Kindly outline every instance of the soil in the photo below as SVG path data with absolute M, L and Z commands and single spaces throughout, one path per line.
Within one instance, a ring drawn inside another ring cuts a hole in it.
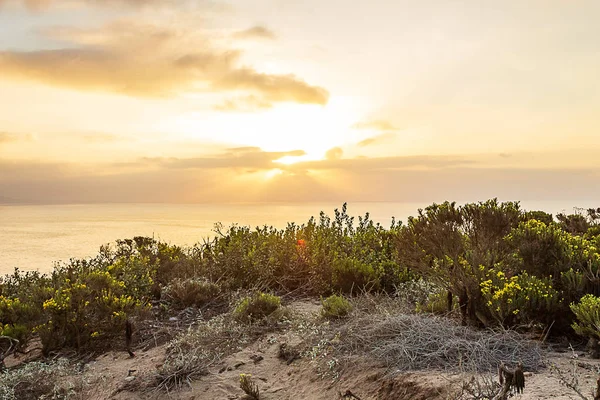
M 114 399 L 119 400 L 145 400 L 164 399 L 187 400 L 231 400 L 247 398 L 239 385 L 239 374 L 250 374 L 259 388 L 261 400 L 313 399 L 318 400 L 347 399 L 376 400 L 425 400 L 448 399 L 469 377 L 461 374 L 436 371 L 419 371 L 401 374 L 391 374 L 382 367 L 367 360 L 358 358 L 345 363 L 336 375 L 323 373 L 322 369 L 317 368 L 315 361 L 307 358 L 281 357 L 280 346 L 283 342 L 290 348 L 301 344 L 303 339 L 294 333 L 285 332 L 267 334 L 240 351 L 224 359 L 212 368 L 207 375 L 181 389 L 170 393 L 144 390 L 144 380 L 163 364 L 166 344 L 144 351 L 138 351 L 133 359 L 124 351 L 111 351 L 86 364 L 83 369 L 83 376 L 86 383 L 82 398 L 92 400 Z M 523 394 L 514 395 L 513 399 L 528 400 L 551 399 L 564 400 L 581 398 L 571 389 L 562 384 L 556 372 L 551 366 L 556 365 L 568 379 L 576 376 L 582 393 L 591 400 L 600 368 L 600 361 L 589 359 L 584 353 L 565 352 L 547 352 L 546 367 L 536 372 L 526 371 L 526 386 Z M 312 315 L 319 310 L 318 302 L 300 302 L 293 305 L 296 312 Z M 23 360 L 7 360 L 7 366 Z

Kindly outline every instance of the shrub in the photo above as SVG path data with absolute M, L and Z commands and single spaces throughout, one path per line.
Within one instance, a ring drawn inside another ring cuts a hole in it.
M 42 304 L 46 321 L 37 326 L 34 330 L 39 333 L 44 353 L 65 346 L 74 347 L 79 351 L 96 338 L 103 339 L 117 333 L 122 333 L 127 317 L 142 311 L 147 304 L 144 297 L 134 297 L 128 293 L 128 289 L 123 281 L 115 279 L 108 271 L 86 273 L 82 272 L 73 276 L 73 280 L 65 277 L 63 282 L 59 284 L 53 295 Z
M 560 295 L 553 287 L 550 278 L 539 278 L 535 276 L 531 276 L 524 272 L 520 275 L 508 278 L 502 271 L 495 272 L 491 270 L 489 279 L 481 283 L 481 291 L 489 312 L 494 319 L 503 326 L 510 327 L 520 324 L 527 324 L 531 322 L 550 322 L 561 317 L 562 310 Z
M 186 308 L 192 306 L 200 307 L 214 299 L 219 294 L 220 290 L 219 285 L 200 279 L 189 279 L 183 280 L 179 279 L 175 279 L 165 288 L 163 292 L 166 298 L 170 300 L 173 305 L 178 308 Z
M 246 394 L 250 399 L 255 400 L 260 400 L 260 395 L 258 385 L 253 381 L 250 374 L 240 374 L 240 387 Z
M 448 314 L 448 310 L 454 306 L 454 301 L 450 308 L 448 305 L 449 296 L 447 291 L 443 290 L 439 290 L 439 291 L 429 294 L 425 300 L 417 303 L 415 310 L 420 313 L 429 313 L 433 314 L 442 315 Z
M 279 296 L 259 292 L 252 295 L 254 296 L 244 298 L 237 306 L 234 311 L 234 316 L 241 321 L 256 321 L 268 316 L 278 310 L 281 304 L 281 300 Z
M 571 303 L 570 308 L 576 317 L 577 321 L 572 324 L 572 326 L 576 333 L 582 336 L 590 338 L 600 339 L 600 298 L 590 294 L 589 294 L 582 297 L 578 303 Z
M 336 295 L 332 295 L 321 301 L 322 305 L 321 314 L 324 318 L 333 319 L 342 318 L 348 315 L 352 310 L 352 306 L 349 301 L 342 296 Z
M 559 278 L 561 273 L 570 269 L 581 270 L 587 266 L 589 254 L 585 254 L 590 244 L 581 237 L 574 236 L 562 230 L 555 224 L 547 225 L 536 220 L 530 220 L 520 224 L 506 237 L 506 241 L 514 247 L 516 260 L 515 272 L 522 270 L 537 276 L 552 276 L 555 280 Z
M 335 259 L 333 266 L 333 275 L 332 290 L 344 293 L 359 293 L 362 291 L 375 291 L 379 289 L 379 277 L 374 267 L 358 259 L 349 257 Z

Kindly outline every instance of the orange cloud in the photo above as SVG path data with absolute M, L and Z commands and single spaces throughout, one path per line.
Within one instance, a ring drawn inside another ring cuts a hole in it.
M 251 68 L 237 66 L 241 52 L 234 50 L 220 50 L 211 47 L 207 39 L 194 32 L 176 31 L 152 25 L 141 25 L 126 21 L 107 25 L 101 29 L 76 29 L 66 28 L 47 30 L 45 34 L 65 41 L 70 45 L 62 49 L 30 51 L 0 51 L 0 76 L 37 81 L 82 90 L 93 90 L 113 92 L 133 96 L 158 97 L 170 97 L 189 92 L 243 92 L 260 97 L 262 102 L 293 102 L 325 105 L 328 101 L 329 93 L 323 88 L 311 85 L 291 74 L 286 75 L 262 73 Z M 189 51 L 200 47 L 202 51 Z

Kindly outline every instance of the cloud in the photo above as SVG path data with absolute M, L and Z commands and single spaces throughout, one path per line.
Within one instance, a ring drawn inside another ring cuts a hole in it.
M 274 102 L 294 101 L 298 103 L 326 105 L 329 98 L 329 92 L 323 88 L 312 86 L 292 74 L 284 75 L 276 75 L 260 73 L 250 68 L 242 68 L 240 69 L 235 69 L 224 75 L 214 83 L 214 88 L 222 90 L 246 90 L 255 91 L 262 94 L 268 100 Z
M 277 37 L 275 33 L 269 29 L 263 26 L 255 26 L 245 30 L 239 31 L 233 34 L 233 37 L 237 39 L 262 39 L 275 40 Z
M 272 159 L 286 153 L 265 152 L 255 149 L 232 149 L 213 157 L 190 159 L 149 159 L 136 161 L 137 167 L 121 167 L 106 165 L 92 165 L 86 166 L 63 163 L 42 163 L 31 161 L 8 162 L 0 160 L 0 192 L 4 198 L 39 203 L 118 202 L 185 202 L 318 201 L 376 201 L 427 202 L 448 200 L 473 201 L 496 197 L 519 200 L 541 200 L 548 199 L 578 201 L 600 197 L 600 186 L 588 184 L 600 178 L 600 168 L 577 169 L 491 168 L 476 164 L 462 164 L 456 160 L 444 160 L 439 157 L 329 160 L 276 167 L 283 169 L 283 173 L 271 179 L 265 179 L 265 170 Z
M 366 120 L 368 121 L 363 121 L 355 123 L 353 126 L 354 129 L 367 130 L 394 131 L 398 130 L 400 129 L 390 122 L 385 120 Z
M 253 95 L 238 97 L 237 98 L 227 99 L 213 107 L 214 110 L 224 112 L 255 112 L 263 110 L 267 110 L 273 107 L 273 104 L 270 102 Z
M 0 75 L 77 89 L 113 92 L 132 96 L 149 97 L 171 97 L 186 93 L 245 92 L 250 96 L 259 96 L 261 102 L 292 102 L 325 105 L 330 95 L 326 89 L 311 85 L 292 74 L 272 74 L 262 73 L 247 66 L 238 66 L 241 51 L 212 48 L 208 39 L 194 32 L 173 30 L 154 25 L 146 25 L 128 21 L 121 21 L 96 29 L 57 28 L 45 31 L 45 34 L 65 41 L 67 45 L 62 49 L 27 51 L 0 51 Z M 198 48 L 202 51 L 190 51 Z
M 61 2 L 77 5 L 89 5 L 109 7 L 119 6 L 136 7 L 143 7 L 153 5 L 174 5 L 174 0 L 69 0 L 23 0 L 0 0 L 0 7 L 5 4 L 12 3 L 20 3 L 24 5 L 29 9 L 35 11 L 39 11 Z
M 117 141 L 119 138 L 119 136 L 113 134 L 103 133 L 87 133 L 78 135 L 84 142 L 89 143 L 108 143 Z
M 33 139 L 33 136 L 30 134 L 18 134 L 6 132 L 0 132 L 0 144 L 4 143 L 8 143 L 22 141 L 29 141 Z
M 297 150 L 282 152 L 264 152 L 260 148 L 248 147 L 230 149 L 225 153 L 208 157 L 186 158 L 166 158 L 150 159 L 155 163 L 163 168 L 174 169 L 247 169 L 266 170 L 275 168 L 278 165 L 273 164 L 274 161 L 286 156 L 297 157 L 307 154 L 302 150 Z
M 335 147 L 330 149 L 326 152 L 325 156 L 327 160 L 335 160 L 340 159 L 343 155 L 343 150 L 339 147 Z
M 373 145 L 378 144 L 394 137 L 395 135 L 396 134 L 389 133 L 385 133 L 383 134 L 382 134 L 365 139 L 357 143 L 357 146 L 361 147 L 365 147 Z
M 475 161 L 469 158 L 460 156 L 397 156 L 395 157 L 379 157 L 373 158 L 363 157 L 350 159 L 332 158 L 316 161 L 309 161 L 293 164 L 292 168 L 301 168 L 311 170 L 342 170 L 348 172 L 396 170 L 437 170 L 447 168 L 452 168 L 470 166 L 477 164 Z

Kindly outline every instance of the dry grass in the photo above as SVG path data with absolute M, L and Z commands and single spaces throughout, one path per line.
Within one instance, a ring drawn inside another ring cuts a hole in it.
M 35 400 L 43 398 L 56 399 L 79 399 L 84 383 L 76 369 L 67 359 L 63 358 L 56 361 L 46 363 L 42 362 L 32 362 L 25 364 L 21 367 L 9 370 L 1 375 L 0 384 L 0 399 L 5 400 Z
M 350 321 L 341 328 L 341 340 L 338 350 L 345 354 L 366 354 L 382 363 L 392 371 L 426 370 L 449 370 L 467 372 L 494 371 L 501 361 L 512 362 L 520 360 L 529 371 L 537 371 L 542 365 L 542 351 L 537 342 L 527 341 L 513 331 L 480 331 L 467 327 L 460 326 L 451 319 L 433 316 L 413 315 L 368 314 Z
M 192 327 L 172 340 L 167 347 L 167 356 L 163 365 L 158 372 L 154 386 L 159 389 L 168 391 L 190 383 L 201 376 L 207 374 L 210 368 L 220 362 L 224 358 L 239 351 L 264 334 L 281 329 L 288 323 L 284 320 L 279 319 L 285 314 L 273 313 L 273 315 L 265 318 L 258 323 L 249 325 L 238 321 L 231 315 L 221 315 Z

